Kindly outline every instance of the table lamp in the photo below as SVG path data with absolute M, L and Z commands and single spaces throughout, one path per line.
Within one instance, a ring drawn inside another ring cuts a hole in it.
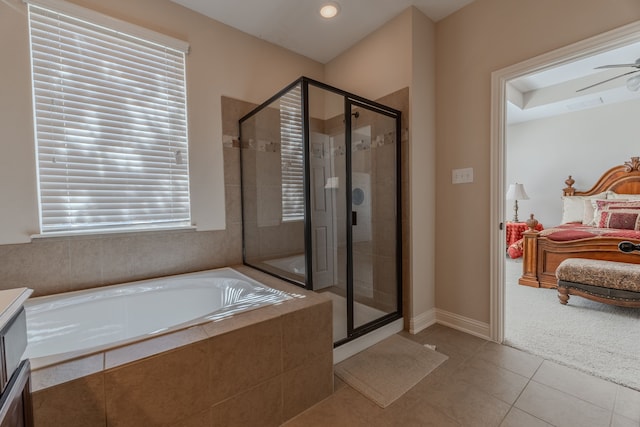
M 514 200 L 514 215 L 513 222 L 519 222 L 518 217 L 518 200 L 528 200 L 529 198 L 524 188 L 523 184 L 516 183 L 514 184 L 510 184 L 509 188 L 506 195 L 506 200 Z

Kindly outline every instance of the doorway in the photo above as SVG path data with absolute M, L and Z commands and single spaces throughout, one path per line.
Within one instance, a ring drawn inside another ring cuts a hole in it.
M 512 80 L 572 63 L 576 61 L 635 43 L 640 43 L 640 21 L 611 31 L 508 67 L 492 73 L 491 151 L 491 269 L 490 273 L 491 293 L 491 311 L 490 324 L 491 338 L 500 343 L 504 342 L 505 296 L 505 243 L 506 239 L 504 226 L 507 210 L 505 196 L 509 184 L 506 180 L 505 146 L 507 138 L 507 84 Z

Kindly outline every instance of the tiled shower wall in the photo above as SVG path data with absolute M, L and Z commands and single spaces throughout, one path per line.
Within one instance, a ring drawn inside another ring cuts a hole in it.
M 226 230 L 216 231 L 164 231 L 34 239 L 30 244 L 0 245 L 0 290 L 21 287 L 34 288 L 34 296 L 45 295 L 143 279 L 215 268 L 242 263 L 242 232 L 240 178 L 240 152 L 238 138 L 238 120 L 254 108 L 255 104 L 222 97 L 222 111 L 226 217 Z M 402 132 L 403 226 L 403 252 L 404 290 L 408 289 L 408 251 L 410 234 L 408 216 L 408 166 L 408 108 L 409 90 L 406 88 L 378 100 L 382 104 L 401 110 L 403 114 Z

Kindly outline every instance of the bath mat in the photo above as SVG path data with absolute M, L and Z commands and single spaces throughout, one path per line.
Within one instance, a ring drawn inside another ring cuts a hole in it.
M 352 387 L 383 408 L 388 406 L 410 389 L 447 359 L 448 356 L 427 348 L 415 342 L 397 335 L 392 336 L 347 359 L 334 366 L 334 371 L 337 376 Z

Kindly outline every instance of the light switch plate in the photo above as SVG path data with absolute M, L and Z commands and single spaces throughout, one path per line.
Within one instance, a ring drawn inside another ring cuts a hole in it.
M 468 183 L 472 183 L 474 179 L 473 174 L 473 168 L 464 168 L 460 169 L 452 169 L 452 183 L 455 184 Z

